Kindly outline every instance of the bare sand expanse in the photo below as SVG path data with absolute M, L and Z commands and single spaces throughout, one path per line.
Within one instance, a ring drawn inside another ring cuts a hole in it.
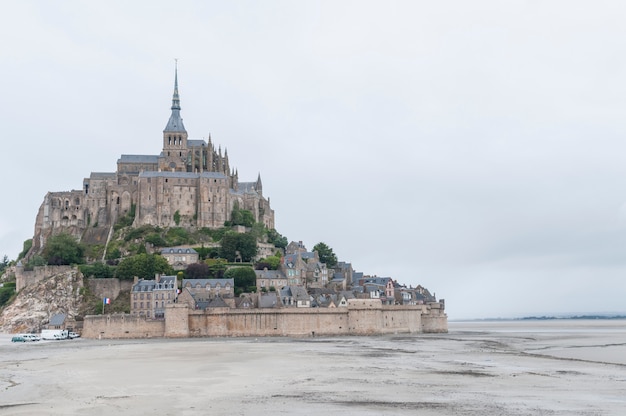
M 449 334 L 291 339 L 277 338 L 102 341 L 86 339 L 19 344 L 11 343 L 9 334 L 0 335 L 0 415 L 261 415 L 265 414 L 306 415 L 314 414 L 379 415 L 626 415 L 626 321 L 519 321 L 515 322 L 451 322 Z

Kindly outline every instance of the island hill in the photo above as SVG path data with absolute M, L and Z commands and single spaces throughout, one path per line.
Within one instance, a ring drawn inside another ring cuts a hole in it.
M 274 229 L 274 212 L 263 192 L 261 176 L 250 182 L 240 182 L 237 169 L 231 167 L 227 150 L 216 149 L 211 139 L 189 139 L 182 120 L 176 70 L 170 117 L 162 134 L 162 152 L 158 155 L 121 155 L 114 173 L 93 173 L 83 180 L 82 190 L 47 193 L 37 215 L 34 238 L 27 242 L 18 262 L 6 272 L 4 278 L 15 277 L 17 295 L 0 315 L 0 328 L 14 332 L 36 331 L 48 325 L 54 315 L 55 327 L 79 328 L 84 337 L 107 338 L 280 335 L 287 336 L 437 332 L 448 332 L 445 304 L 422 286 L 408 287 L 389 277 L 370 276 L 354 270 L 350 263 L 338 260 L 331 247 L 320 242 L 309 252 L 302 242 L 290 242 Z M 34 299 L 38 299 L 42 310 L 38 311 Z

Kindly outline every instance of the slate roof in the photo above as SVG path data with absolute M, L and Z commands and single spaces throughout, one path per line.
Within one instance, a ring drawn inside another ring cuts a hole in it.
M 158 289 L 156 280 L 148 280 L 140 279 L 137 284 L 133 285 L 133 292 L 149 292 Z M 175 279 L 176 281 L 176 276 L 161 276 L 159 283 L 160 289 L 174 289 Z M 166 286 L 171 286 L 169 288 Z
M 182 283 L 182 287 L 187 287 L 188 283 L 191 288 L 195 288 L 198 283 L 204 289 L 208 284 L 210 288 L 215 288 L 218 283 L 221 287 L 225 287 L 228 283 L 232 289 L 234 286 L 234 279 L 183 279 Z
M 271 292 L 266 294 L 262 294 L 259 298 L 259 308 L 273 308 L 278 307 L 280 306 L 279 301 L 275 292 Z
M 274 279 L 286 279 L 286 277 L 282 271 L 278 270 L 255 270 L 255 275 L 256 273 L 257 278 Z
M 258 184 L 255 182 L 238 182 L 238 190 L 236 191 L 232 191 L 232 193 L 239 194 L 256 194 L 257 192 L 256 185 Z
M 202 139 L 188 139 L 187 141 L 188 147 L 198 147 L 207 146 L 207 143 Z
M 140 172 L 139 177 L 155 177 L 176 178 L 193 179 L 202 178 L 221 179 L 225 179 L 226 177 L 223 173 L 215 172 L 203 172 L 199 173 L 193 172 L 182 172 L 160 171 L 162 172 L 154 171 L 145 171 L 141 173 Z
M 118 158 L 118 163 L 149 163 L 158 164 L 158 156 L 154 155 L 121 155 L 119 160 Z
M 114 178 L 117 174 L 114 172 L 91 172 L 90 175 L 90 179 L 103 178 Z
M 49 324 L 51 326 L 62 326 L 64 323 L 66 318 L 66 314 L 62 313 L 61 313 L 53 315 L 50 319 Z
M 164 248 L 161 250 L 161 254 L 197 254 L 197 251 L 192 248 Z
M 229 306 L 221 297 L 217 296 L 209 301 L 205 308 L 218 308 L 229 307 Z

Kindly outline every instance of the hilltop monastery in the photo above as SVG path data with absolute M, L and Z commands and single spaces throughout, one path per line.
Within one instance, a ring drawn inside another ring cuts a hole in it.
M 82 189 L 65 192 L 48 192 L 37 214 L 32 254 L 40 252 L 50 234 L 61 229 L 90 243 L 104 243 L 117 220 L 135 208 L 134 226 L 148 225 L 165 227 L 186 226 L 220 228 L 229 220 L 235 203 L 242 209 L 250 211 L 254 216 L 255 221 L 263 223 L 270 229 L 274 228 L 274 212 L 270 206 L 270 199 L 263 196 L 261 177 L 251 182 L 239 182 L 238 170 L 231 168 L 227 151 L 215 148 L 209 135 L 208 143 L 202 139 L 189 139 L 182 119 L 176 69 L 170 117 L 162 133 L 162 149 L 159 155 L 123 155 L 118 159 L 116 172 L 92 172 L 89 177 L 84 179 Z

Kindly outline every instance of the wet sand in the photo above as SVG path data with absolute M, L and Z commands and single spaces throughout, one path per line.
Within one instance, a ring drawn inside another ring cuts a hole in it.
M 254 415 L 265 414 L 304 415 L 336 412 L 347 415 L 623 415 L 626 408 L 626 321 L 518 321 L 514 322 L 449 322 L 449 334 L 432 334 L 365 337 L 309 338 L 304 339 L 276 338 L 103 341 L 93 340 L 51 341 L 13 345 L 8 334 L 0 334 L 0 415 L 112 415 L 199 415 Z

